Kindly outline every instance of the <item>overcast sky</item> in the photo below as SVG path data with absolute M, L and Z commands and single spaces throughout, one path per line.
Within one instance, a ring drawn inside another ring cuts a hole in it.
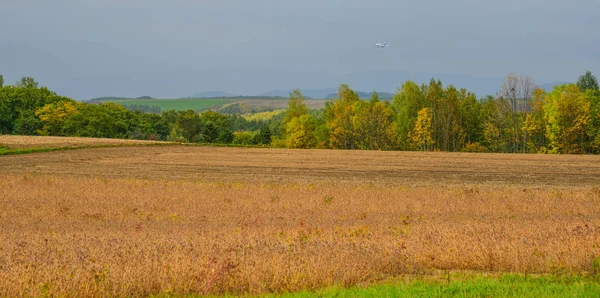
M 410 1 L 388 0 L 251 0 L 0 0 L 0 70 L 9 84 L 24 76 L 32 76 L 42 84 L 76 99 L 107 95 L 185 96 L 196 92 L 214 90 L 253 94 L 280 88 L 315 88 L 334 87 L 341 82 L 332 82 L 341 74 L 384 70 L 410 72 L 463 74 L 478 77 L 503 77 L 512 72 L 531 76 L 538 82 L 555 81 L 573 81 L 588 69 L 600 77 L 600 0 L 495 0 L 438 0 Z M 377 50 L 373 44 L 387 40 L 391 47 Z

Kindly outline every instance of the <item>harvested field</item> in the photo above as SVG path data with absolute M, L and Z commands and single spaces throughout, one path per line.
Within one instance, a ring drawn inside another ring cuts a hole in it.
M 537 186 L 600 186 L 600 156 L 530 155 L 455 153 L 388 152 L 368 151 L 309 150 L 226 148 L 190 146 L 141 147 L 85 149 L 61 152 L 43 153 L 21 156 L 5 156 L 0 159 L 0 172 L 18 174 L 33 173 L 57 175 L 113 178 L 137 178 L 204 181 L 255 182 L 284 183 L 317 183 L 336 184 L 340 183 L 414 185 L 478 184 L 504 186 L 516 185 Z
M 595 156 L 499 155 L 317 150 L 252 149 L 170 146 L 166 147 L 129 147 L 90 149 L 0 157 L 0 282 L 0 296 L 140 296 L 163 293 L 179 294 L 234 293 L 240 294 L 277 293 L 337 285 L 348 286 L 370 283 L 405 275 L 423 275 L 439 270 L 535 273 L 571 272 L 582 273 L 592 270 L 593 259 L 600 257 L 600 159 Z
M 163 143 L 163 142 L 135 140 L 114 139 L 104 138 L 91 138 L 69 137 L 41 136 L 26 136 L 4 135 L 0 135 L 0 147 L 4 147 L 12 149 L 35 148 L 67 147 L 80 147 L 91 146 L 114 145 L 124 145 L 147 144 Z

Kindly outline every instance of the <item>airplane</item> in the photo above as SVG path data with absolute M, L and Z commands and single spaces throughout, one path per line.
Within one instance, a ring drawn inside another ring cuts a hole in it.
M 389 47 L 388 46 L 387 41 L 383 42 L 385 43 L 378 43 L 377 42 L 376 47 L 381 48 Z

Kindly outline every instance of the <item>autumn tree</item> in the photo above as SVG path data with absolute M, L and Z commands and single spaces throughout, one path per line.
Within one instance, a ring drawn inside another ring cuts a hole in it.
M 78 114 L 82 104 L 72 101 L 62 101 L 55 103 L 46 105 L 35 112 L 35 115 L 38 116 L 43 126 L 35 132 L 40 135 L 51 136 L 64 136 L 65 134 L 64 129 L 70 117 L 74 117 Z
M 304 101 L 305 101 L 304 97 L 300 91 L 297 89 L 290 94 L 290 98 L 288 102 L 288 108 L 282 123 L 284 129 L 282 129 L 284 138 L 283 140 L 285 147 L 290 148 L 303 148 L 303 149 L 315 147 L 317 143 L 315 135 L 316 127 L 316 120 L 309 114 L 309 110 Z
M 394 148 L 396 144 L 397 128 L 395 121 L 395 114 L 389 103 L 380 101 L 377 93 L 373 92 L 370 102 L 357 101 L 355 104 L 357 112 L 353 120 L 356 137 L 357 146 L 359 149 L 380 150 L 388 150 Z
M 433 150 L 434 142 L 433 138 L 432 119 L 432 112 L 431 108 L 426 108 L 419 110 L 416 122 L 413 130 L 409 134 L 409 138 L 411 146 L 415 149 L 421 151 L 429 151 Z
M 568 85 L 556 86 L 552 92 L 546 96 L 546 103 L 544 106 L 544 113 L 546 120 L 546 131 L 549 142 L 549 153 L 583 153 L 587 152 L 587 145 L 585 141 L 590 119 L 590 108 L 591 104 L 589 96 L 581 91 L 574 83 Z
M 537 152 L 544 153 L 547 151 L 546 143 L 546 124 L 544 114 L 544 109 L 546 93 L 543 89 L 538 88 L 533 91 L 532 111 L 526 115 L 523 128 L 525 143 L 525 152 L 535 153 Z
M 508 101 L 491 97 L 489 97 L 482 100 L 483 139 L 486 146 L 491 152 L 508 152 L 511 146 L 513 139 L 512 135 L 513 131 L 511 117 L 511 107 Z
M 332 102 L 326 106 L 325 117 L 327 129 L 329 133 L 329 143 L 332 148 L 343 149 L 355 149 L 357 148 L 355 131 L 353 119 L 356 111 L 356 103 L 360 101 L 358 94 L 351 89 L 348 85 L 342 84 L 338 89 L 338 99 Z
M 288 107 L 286 111 L 285 116 L 282 123 L 284 127 L 293 119 L 309 113 L 309 110 L 305 103 L 305 99 L 303 95 L 299 89 L 295 89 L 290 95 L 288 103 Z

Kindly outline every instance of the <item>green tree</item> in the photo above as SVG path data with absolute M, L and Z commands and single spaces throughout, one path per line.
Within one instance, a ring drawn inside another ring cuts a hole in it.
M 2 74 L 0 74 L 0 88 L 3 87 L 4 83 L 4 78 Z
M 584 75 L 580 76 L 578 80 L 576 85 L 577 85 L 581 92 L 586 92 L 589 90 L 596 92 L 600 91 L 600 90 L 597 79 L 596 78 L 590 71 L 587 71 Z
M 267 145 L 271 143 L 272 135 L 271 131 L 268 126 L 269 125 L 263 125 L 257 134 L 254 135 L 253 139 L 253 143 L 256 144 Z
M 309 113 L 309 110 L 305 103 L 305 99 L 303 95 L 299 89 L 295 89 L 290 95 L 288 103 L 288 108 L 286 111 L 285 116 L 283 120 L 283 126 L 285 127 L 293 119 Z
M 19 87 L 32 88 L 38 88 L 38 83 L 34 78 L 30 77 L 22 77 L 20 81 L 17 82 L 15 86 Z
M 202 141 L 209 142 L 214 142 L 224 144 L 233 142 L 234 137 L 232 129 L 232 122 L 230 118 L 223 114 L 213 111 L 207 111 L 200 114 L 200 118 L 204 130 L 203 133 L 203 137 Z
M 420 87 L 414 82 L 410 81 L 406 81 L 394 96 L 393 95 L 394 108 L 397 114 L 397 121 L 399 144 L 401 149 L 406 150 L 410 149 L 410 143 L 409 134 L 413 128 L 418 115 L 418 111 L 422 109 L 426 104 L 425 93 L 424 91 L 425 87 Z
M 187 110 L 185 111 L 180 111 L 177 116 L 176 124 L 182 129 L 181 135 L 189 142 L 200 142 L 204 140 L 202 122 L 199 115 L 196 111 L 192 110 Z

